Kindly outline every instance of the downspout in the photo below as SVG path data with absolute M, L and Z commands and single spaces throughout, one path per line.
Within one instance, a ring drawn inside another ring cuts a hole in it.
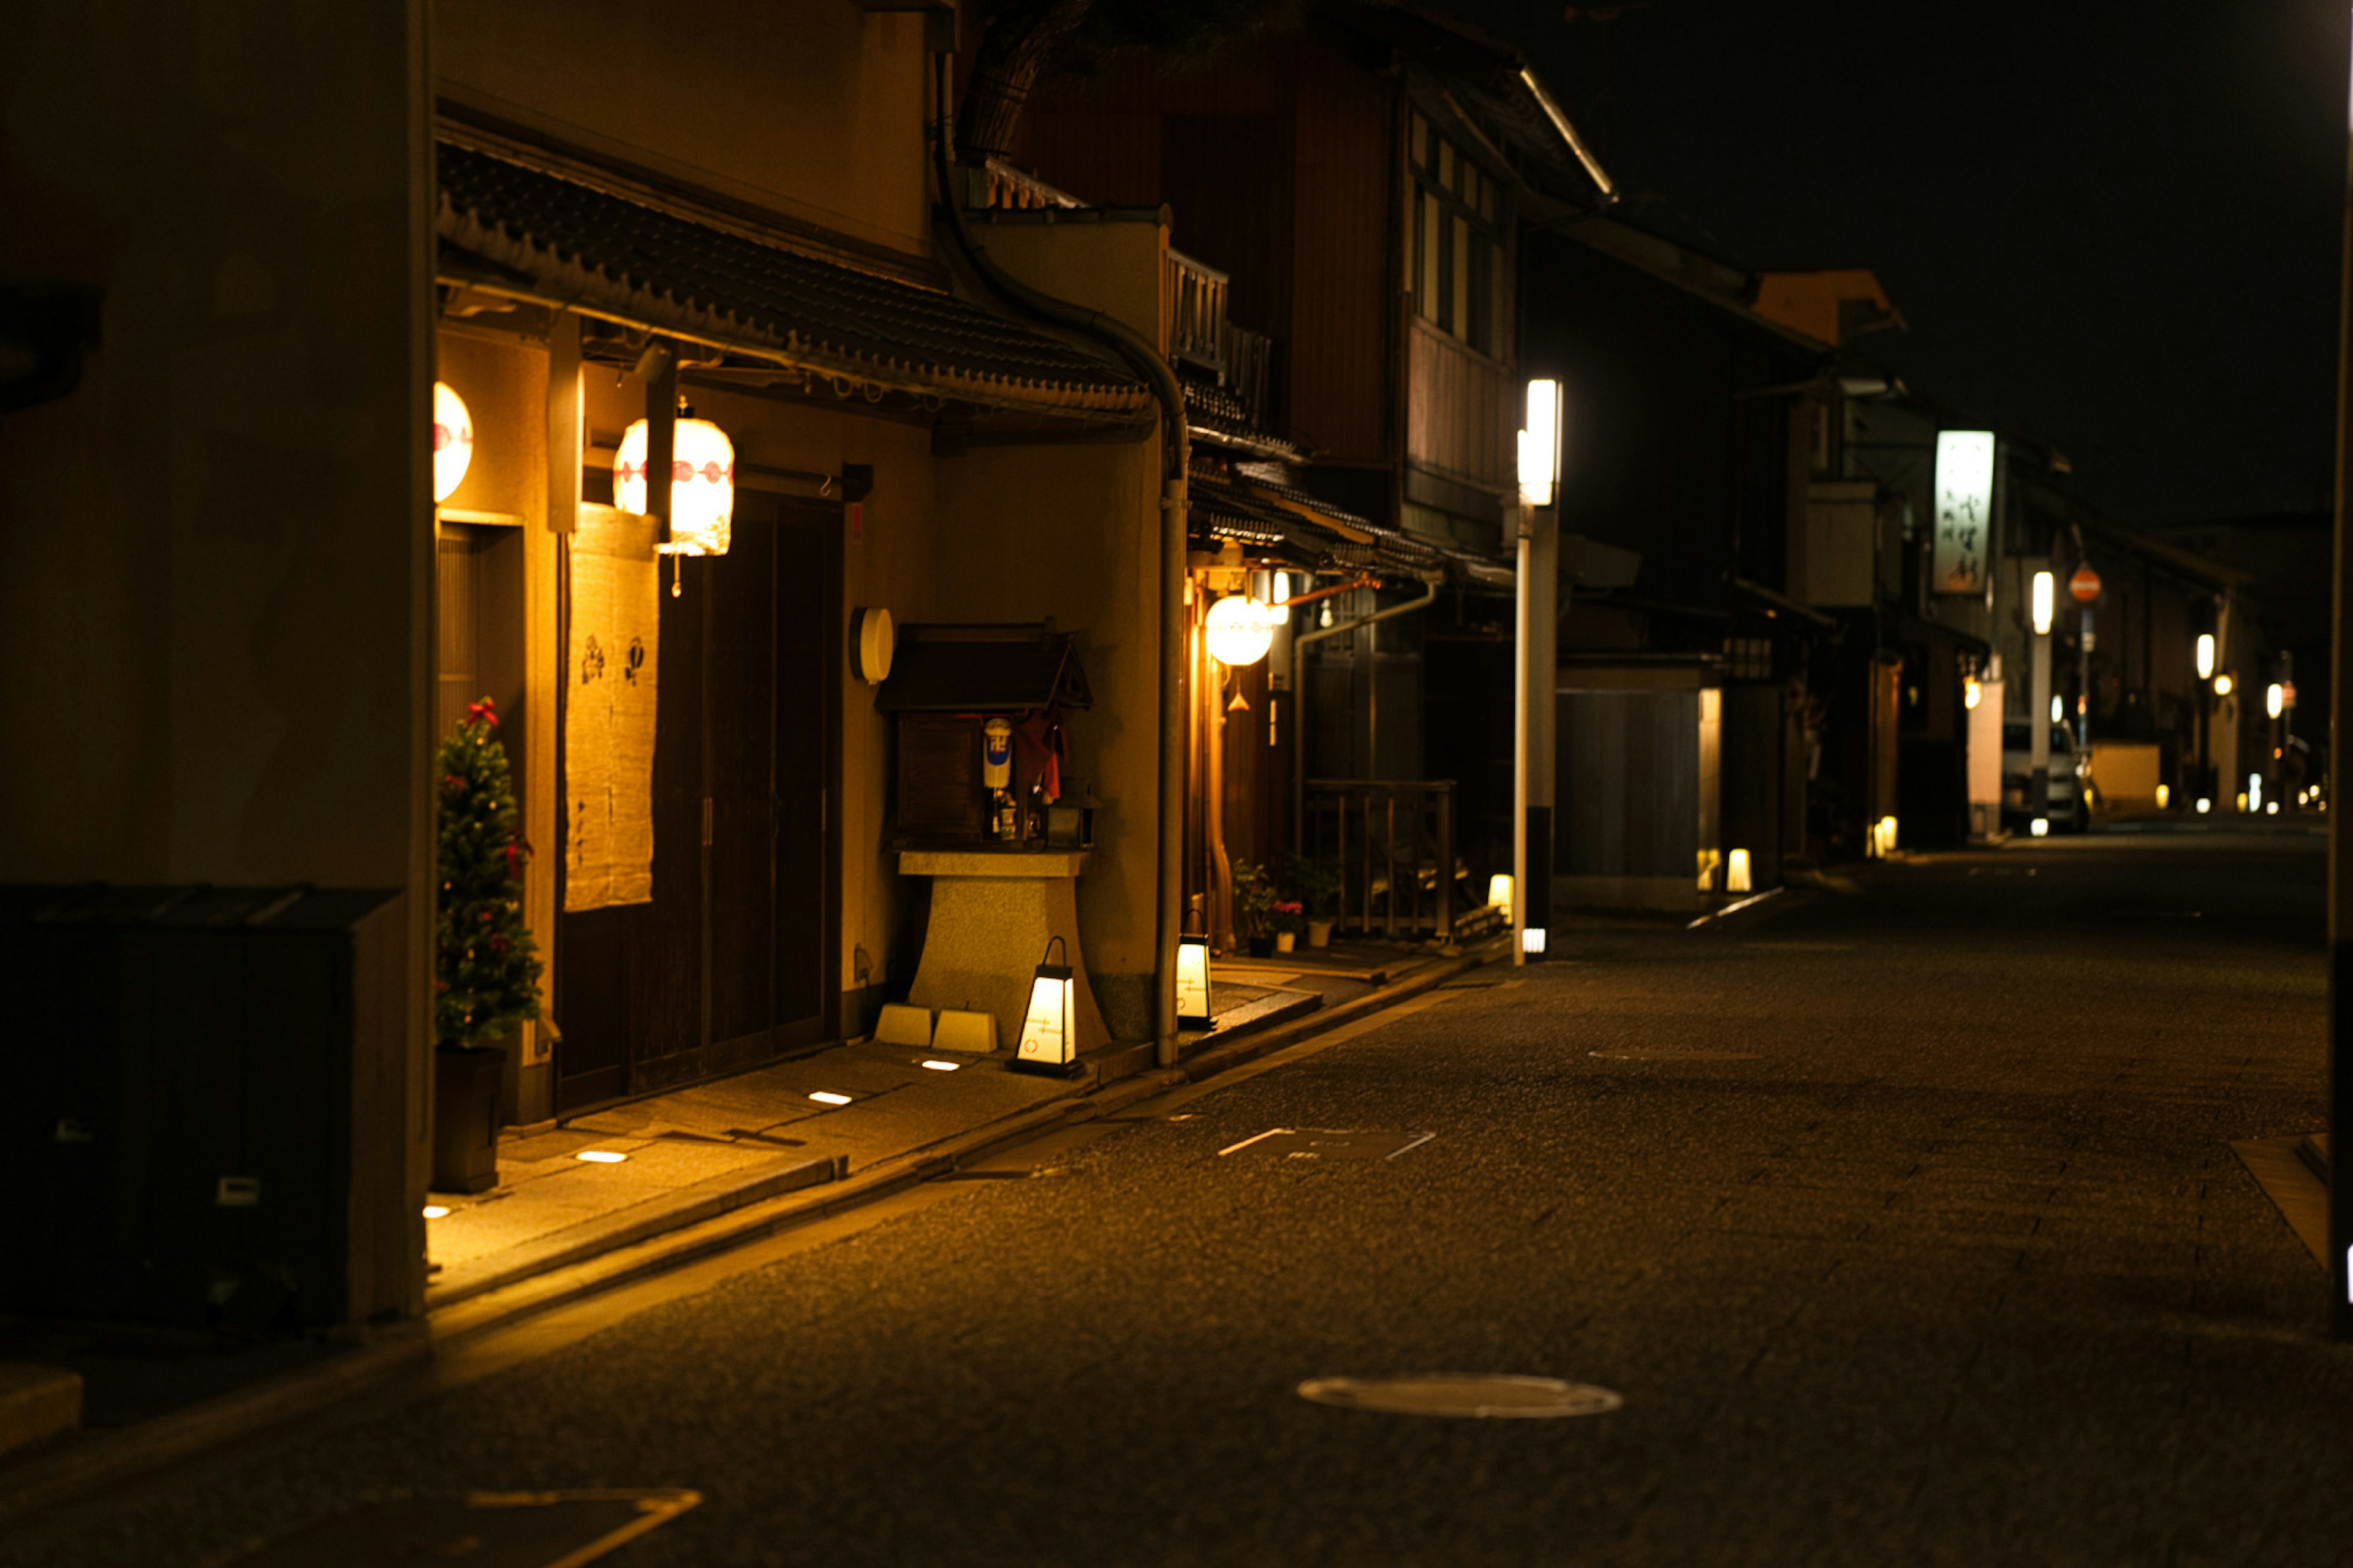
M 1181 388 L 1156 346 L 1116 318 L 1038 291 L 997 268 L 969 234 L 957 185 L 952 142 L 953 55 L 934 52 L 934 98 L 938 119 L 934 137 L 934 161 L 945 231 L 972 271 L 997 299 L 1026 316 L 1095 339 L 1134 370 L 1149 385 L 1161 409 L 1164 429 L 1164 472 L 1160 507 L 1161 581 L 1158 704 L 1158 844 L 1156 856 L 1154 1033 L 1156 1064 L 1170 1068 L 1176 1064 L 1175 962 L 1180 932 L 1187 723 L 1178 675 L 1185 659 L 1184 591 L 1187 572 L 1188 432 Z
M 1307 844 L 1304 803 L 1305 762 L 1309 736 L 1307 687 L 1301 652 L 1306 646 L 1385 620 L 1427 608 L 1438 595 L 1443 575 L 1425 578 L 1425 594 L 1419 599 L 1397 605 L 1358 618 L 1293 635 L 1294 805 L 1295 834 L 1303 853 Z M 1352 584 L 1331 592 L 1343 592 L 1361 584 Z

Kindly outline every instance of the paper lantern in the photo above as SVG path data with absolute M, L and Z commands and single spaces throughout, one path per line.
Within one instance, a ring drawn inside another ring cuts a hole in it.
M 1179 938 L 1176 970 L 1176 1020 L 1180 1027 L 1206 1027 L 1210 1022 L 1210 979 L 1208 942 L 1205 936 L 1187 935 Z
M 470 412 L 462 399 L 448 384 L 437 381 L 434 385 L 433 467 L 435 504 L 447 500 L 459 487 L 470 467 L 475 439 Z
M 1260 601 L 1239 595 L 1221 598 L 1208 610 L 1205 625 L 1208 653 L 1220 663 L 1230 667 L 1252 664 L 1264 658 L 1271 647 L 1273 630 L 1282 614 Z
M 1065 1077 L 1078 1070 L 1075 1045 L 1075 971 L 1070 964 L 1041 962 L 1034 971 L 1030 995 L 1013 1066 L 1018 1070 Z M 1061 937 L 1050 937 L 1044 957 L 1050 962 L 1057 946 L 1064 946 Z
M 664 553 L 685 556 L 723 556 L 729 550 L 734 483 L 734 453 L 731 439 L 713 423 L 691 416 L 674 420 L 672 478 L 669 519 L 670 538 L 658 547 Z M 648 509 L 647 476 L 649 426 L 642 418 L 627 426 L 615 459 L 615 499 L 619 510 L 643 514 Z

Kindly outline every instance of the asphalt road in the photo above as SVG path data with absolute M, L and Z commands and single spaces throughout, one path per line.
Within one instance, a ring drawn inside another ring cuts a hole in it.
M 216 1563 L 333 1512 L 367 1489 L 691 1487 L 703 1504 L 607 1558 L 617 1565 L 765 1563 L 2315 1563 L 2353 1558 L 2353 1351 L 2321 1337 L 2322 1275 L 2227 1145 L 2321 1125 L 2324 999 L 2319 840 L 2305 836 L 2139 836 L 1898 863 L 1742 930 L 1581 931 L 1526 973 L 1486 970 L 1351 1038 L 997 1163 L 1012 1177 L 935 1184 L 885 1213 L 605 1305 L 421 1386 L 77 1508 L 0 1544 L 5 1564 Z M 1566 1421 L 1451 1420 L 1326 1408 L 1293 1394 L 1303 1378 L 1432 1371 L 1546 1374 L 1617 1390 L 1622 1409 Z M 1281 1140 L 1219 1152 L 1275 1127 L 1434 1133 L 1396 1159 L 1293 1158 Z

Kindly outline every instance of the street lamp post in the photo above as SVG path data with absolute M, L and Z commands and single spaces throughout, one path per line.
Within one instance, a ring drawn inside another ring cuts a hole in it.
M 2051 634 L 2053 623 L 2055 582 L 2053 573 L 2046 570 L 2033 574 L 2031 597 L 2032 627 L 2030 739 L 2031 775 L 2028 806 L 2031 819 L 2047 823 L 2048 813 L 2052 689 Z
M 2211 775 L 2211 684 L 2215 668 L 2215 637 L 2211 634 L 2200 634 L 2197 641 L 2198 701 L 2196 712 L 2198 765 L 2192 792 L 2196 801 L 2210 801 L 2214 794 Z
M 1539 378 L 1527 383 L 1524 428 L 1518 434 L 1518 475 L 1520 485 L 1516 569 L 1514 863 L 1512 908 L 1514 963 L 1520 966 L 1546 952 L 1553 858 L 1554 711 L 1558 556 L 1556 489 L 1562 424 L 1558 383 Z

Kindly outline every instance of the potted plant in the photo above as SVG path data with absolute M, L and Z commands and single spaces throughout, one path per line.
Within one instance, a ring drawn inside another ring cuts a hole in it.
M 1278 897 L 1271 874 L 1266 866 L 1236 858 L 1231 868 L 1236 930 L 1252 957 L 1266 957 L 1275 949 L 1274 911 Z
M 1272 919 L 1275 934 L 1275 952 L 1287 952 L 1294 950 L 1297 936 L 1304 925 L 1302 903 L 1297 900 L 1277 900 L 1272 907 Z
M 1336 918 L 1343 883 L 1340 869 L 1335 862 L 1293 856 L 1287 868 L 1291 889 L 1303 906 L 1304 924 L 1310 949 L 1328 948 Z
M 438 755 L 438 888 L 435 970 L 436 1114 L 433 1189 L 476 1193 L 496 1185 L 496 1100 L 508 1054 L 498 1043 L 540 1015 L 539 982 L 543 969 L 522 911 L 522 873 L 532 850 L 520 833 L 518 807 L 493 704 L 488 696 L 468 706 L 466 720 L 445 740 Z

